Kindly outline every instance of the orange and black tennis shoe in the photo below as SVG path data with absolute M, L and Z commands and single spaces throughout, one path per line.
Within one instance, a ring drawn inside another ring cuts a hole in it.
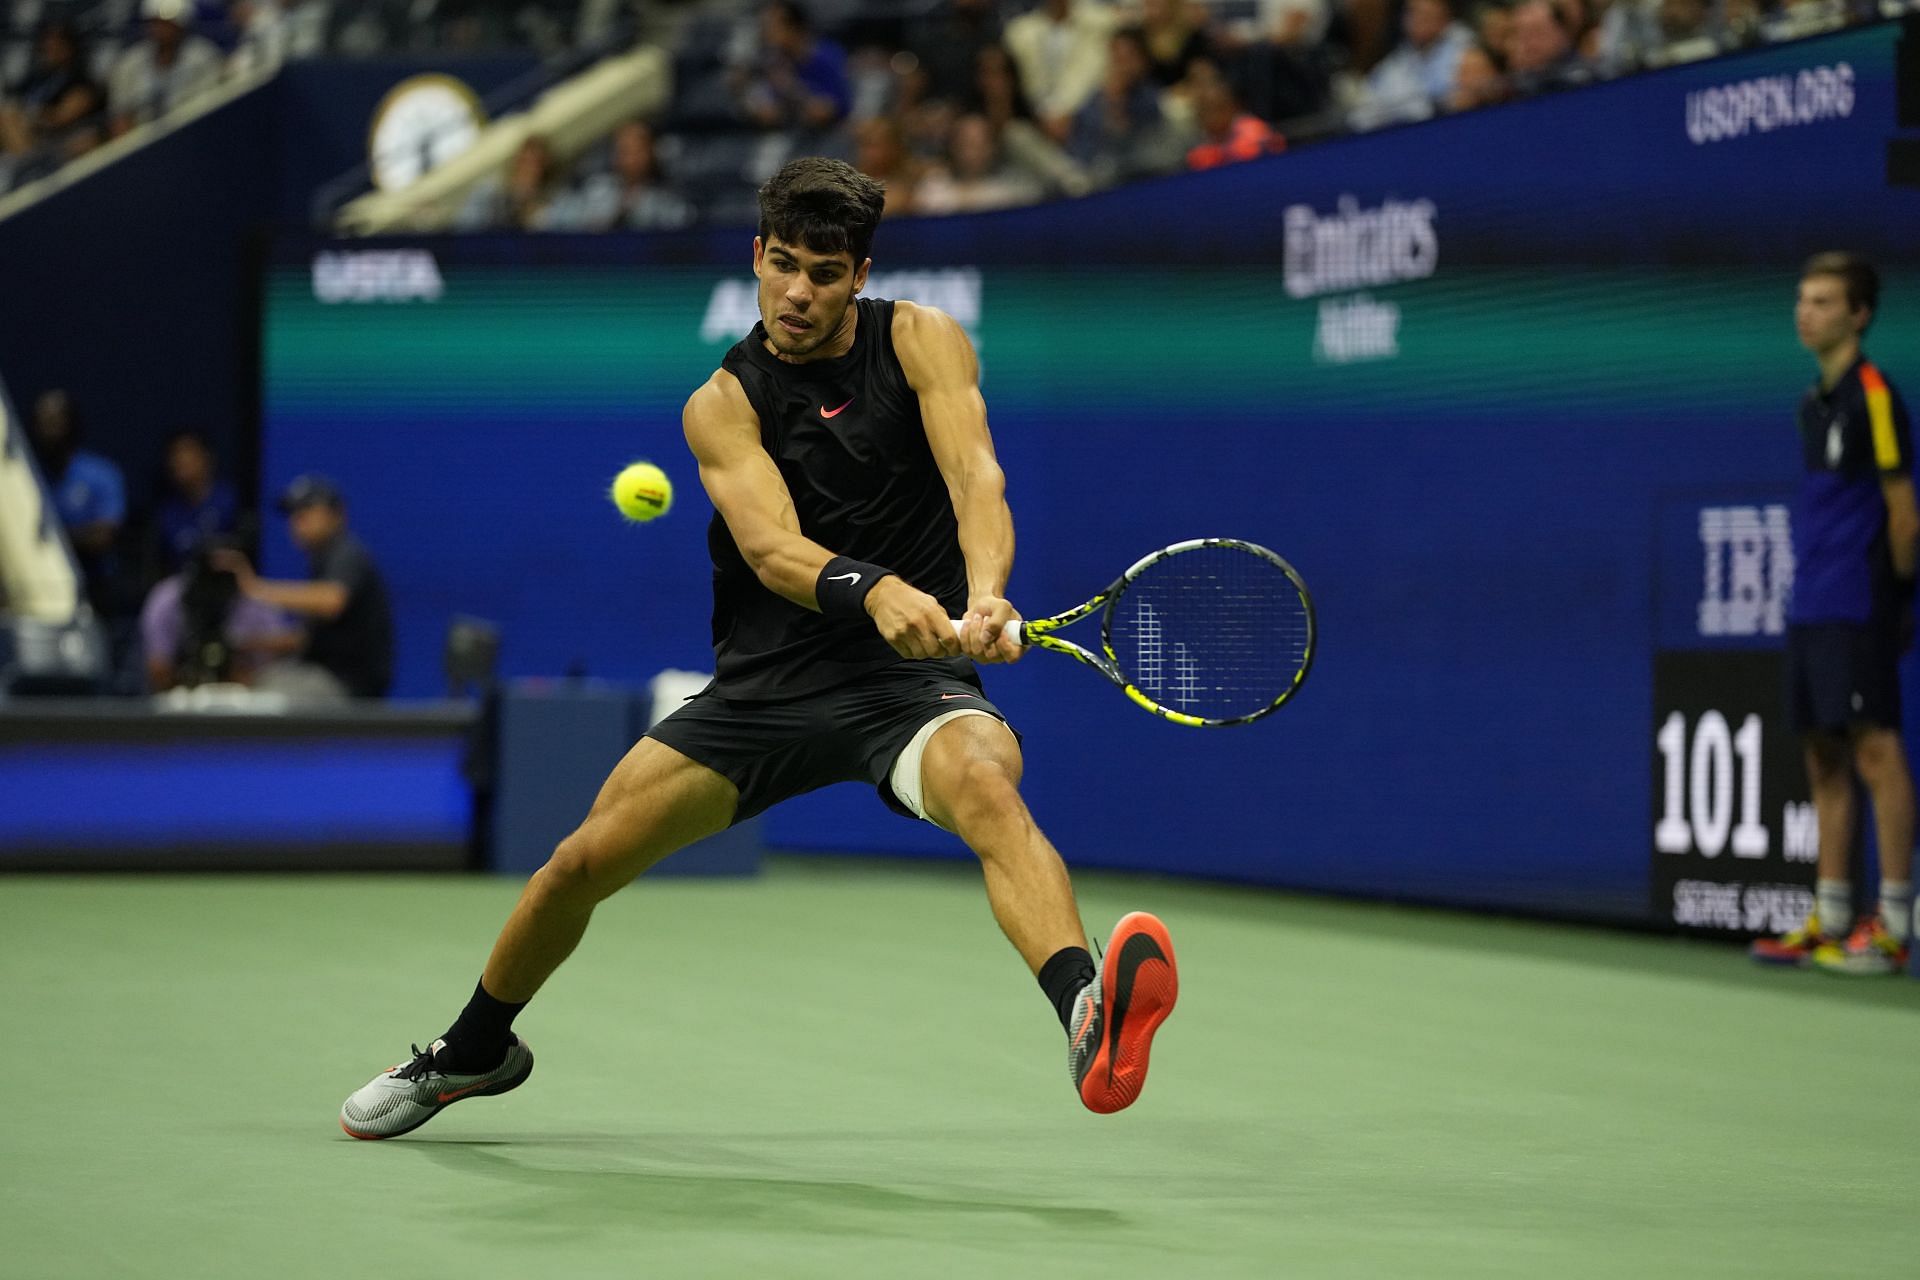
M 1147 1074 L 1152 1037 L 1175 1006 L 1178 992 L 1177 964 L 1167 927 L 1152 914 L 1134 911 L 1117 923 L 1093 980 L 1076 998 L 1069 1033 L 1069 1070 L 1084 1106 L 1103 1115 L 1125 1109 L 1139 1097 Z

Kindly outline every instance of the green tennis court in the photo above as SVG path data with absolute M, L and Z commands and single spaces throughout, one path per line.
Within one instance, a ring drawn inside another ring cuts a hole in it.
M 1143 1101 L 1116 1118 L 1082 1113 L 1067 1081 L 1059 1026 L 991 919 L 971 869 L 780 859 L 756 882 L 647 881 L 604 905 L 582 949 L 520 1021 L 539 1067 L 518 1093 L 458 1105 L 412 1136 L 380 1144 L 348 1140 L 334 1120 L 344 1094 L 439 1031 L 462 1002 L 518 886 L 492 878 L 10 878 L 0 884 L 0 956 L 13 1103 L 0 1130 L 0 1274 L 23 1277 L 733 1276 L 1739 1276 L 1894 1274 L 1920 1243 L 1912 1202 L 1920 1161 L 1912 1072 L 1920 1050 L 1920 984 L 1757 971 L 1726 946 L 1120 877 L 1080 876 L 1082 911 L 1097 931 L 1133 905 L 1163 914 L 1181 951 L 1183 1003 L 1161 1036 Z

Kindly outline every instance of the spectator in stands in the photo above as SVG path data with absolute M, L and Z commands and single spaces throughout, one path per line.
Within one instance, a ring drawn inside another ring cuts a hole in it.
M 1480 42 L 1495 58 L 1499 66 L 1504 69 L 1511 55 L 1512 41 L 1512 7 L 1501 0 L 1487 0 L 1474 8 L 1472 24 Z
M 1109 38 L 1116 25 L 1114 9 L 1093 0 L 1046 0 L 1007 24 L 1004 43 L 1017 69 L 1020 84 L 1032 104 L 1036 122 L 1055 143 L 1065 144 L 1077 113 L 1098 90 L 1105 75 Z
M 1569 30 L 1564 12 L 1548 0 L 1523 0 L 1513 10 L 1508 68 L 1510 85 L 1516 95 L 1523 96 L 1565 88 L 1585 80 L 1588 73 L 1574 51 L 1573 32 Z
M 0 106 L 0 152 L 15 158 L 29 157 L 48 170 L 96 146 L 104 136 L 106 94 L 90 73 L 88 54 L 72 21 L 61 17 L 45 23 L 37 33 L 32 62 L 23 77 L 9 88 Z
M 1331 16 L 1327 0 L 1257 0 L 1254 16 L 1231 24 L 1226 29 L 1225 38 L 1243 45 L 1263 44 L 1284 48 L 1308 47 L 1325 39 Z
M 327 0 L 234 0 L 228 11 L 229 20 L 241 34 L 230 63 L 238 70 L 251 71 L 274 67 L 290 60 L 313 57 L 325 51 L 332 6 Z
M 1764 39 L 1767 10 L 1772 6 L 1757 0 L 1721 0 L 1715 22 L 1710 24 L 1721 46 L 1728 49 L 1744 47 L 1759 43 Z
M 1222 75 L 1212 74 L 1200 78 L 1195 95 L 1196 117 L 1202 138 L 1187 154 L 1187 167 L 1192 170 L 1203 170 L 1254 159 L 1284 149 L 1284 139 L 1265 122 L 1243 108 L 1232 85 Z
M 1719 51 L 1709 32 L 1711 14 L 1706 0 L 1659 0 L 1656 15 L 1659 48 L 1650 60 L 1662 65 L 1692 61 L 1712 56 Z
M 906 44 L 927 76 L 926 96 L 954 103 L 965 100 L 974 86 L 979 50 L 1001 43 L 1002 27 L 995 0 L 952 0 L 910 26 Z
M 1041 198 L 1042 189 L 1037 182 L 1006 161 L 997 134 L 987 117 L 971 113 L 955 122 L 946 166 L 927 175 L 914 193 L 915 212 L 930 214 L 978 212 L 1031 203 Z
M 115 614 L 113 591 L 118 565 L 113 551 L 126 515 L 125 482 L 120 468 L 103 456 L 80 448 L 82 429 L 78 414 L 65 390 L 49 390 L 37 399 L 30 428 L 31 443 L 40 469 L 52 493 L 54 503 L 84 572 L 90 602 L 103 617 Z
M 1331 21 L 1329 0 L 1259 0 L 1254 18 L 1222 27 L 1215 35 L 1223 69 L 1240 88 L 1254 112 L 1265 118 L 1283 120 L 1313 113 L 1325 104 L 1331 84 L 1320 51 Z
M 165 493 L 154 514 L 161 564 L 167 574 L 179 573 L 195 550 L 211 538 L 238 532 L 239 508 L 230 486 L 218 476 L 217 456 L 205 436 L 192 429 L 180 429 L 167 438 L 164 457 Z
M 527 231 L 551 230 L 568 215 L 562 200 L 565 190 L 565 175 L 545 137 L 529 133 L 516 150 L 504 178 L 493 174 L 476 184 L 453 221 L 456 231 L 478 231 L 515 229 Z
M 1472 33 L 1455 19 L 1451 0 L 1405 0 L 1402 43 L 1372 69 L 1365 82 L 1364 99 L 1351 111 L 1350 124 L 1361 130 L 1396 121 L 1425 119 L 1432 115 L 1453 90 L 1460 58 L 1474 42 Z
M 939 97 L 928 97 L 910 107 L 902 119 L 902 127 L 907 146 L 914 159 L 923 167 L 943 162 L 954 122 L 961 113 L 957 101 Z
M 1604 75 L 1618 75 L 1638 68 L 1648 62 L 1650 55 L 1664 43 L 1658 17 L 1658 6 L 1649 0 L 1612 0 L 1604 9 L 1596 26 L 1589 56 L 1598 70 Z
M 1208 57 L 1208 47 L 1202 23 L 1190 0 L 1143 0 L 1138 29 L 1144 42 L 1152 78 L 1164 89 L 1185 82 L 1196 61 Z
M 1016 121 L 1032 123 L 1033 111 L 1010 53 L 1002 46 L 987 46 L 977 54 L 974 87 L 964 103 L 967 113 L 984 115 L 999 133 Z
M 589 177 L 566 210 L 553 217 L 554 225 L 571 230 L 674 230 L 691 224 L 695 216 L 692 206 L 668 184 L 660 167 L 654 131 L 647 122 L 632 119 L 617 127 L 612 136 L 612 170 Z
M 1504 101 L 1511 95 L 1499 55 L 1482 43 L 1474 43 L 1464 51 L 1457 66 L 1454 84 L 1446 100 L 1446 110 L 1454 112 L 1470 110 Z
M 1179 168 L 1179 145 L 1171 136 L 1142 31 L 1129 27 L 1113 34 L 1103 87 L 1078 114 L 1069 149 L 1098 185 Z
M 309 559 L 309 578 L 305 581 L 260 579 L 245 556 L 234 549 L 215 552 L 212 564 L 234 574 L 242 597 L 274 606 L 304 620 L 308 629 L 301 660 L 279 663 L 258 674 L 255 687 L 282 692 L 302 700 L 329 701 L 347 697 L 384 697 L 390 687 L 393 656 L 393 619 L 384 580 L 366 548 L 348 529 L 344 500 L 336 486 L 324 476 L 308 474 L 297 478 L 283 493 L 278 506 L 287 515 L 293 540 Z
M 1367 70 L 1389 51 L 1397 36 L 1397 21 L 1402 5 L 1392 0 L 1338 0 L 1323 43 L 1329 52 L 1337 51 L 1341 64 L 1362 71 Z
M 108 97 L 114 135 L 156 119 L 215 86 L 222 71 L 222 54 L 212 42 L 189 31 L 194 12 L 191 0 L 143 0 L 142 13 L 146 20 L 146 38 L 123 51 L 110 71 Z
M 855 129 L 856 167 L 885 184 L 883 218 L 915 212 L 914 198 L 917 187 L 925 175 L 925 166 L 908 148 L 905 132 L 894 117 L 880 116 L 861 122 Z
M 1572 50 L 1576 56 L 1584 58 L 1583 49 L 1587 46 L 1597 19 L 1593 7 L 1585 0 L 1548 0 L 1561 18 L 1561 24 L 1568 34 Z
M 857 121 L 889 115 L 902 120 L 918 105 L 928 100 L 931 93 L 931 81 L 928 71 L 911 52 L 874 45 L 855 52 L 851 58 L 852 97 L 851 118 Z
M 735 76 L 735 93 L 741 112 L 751 122 L 765 129 L 827 130 L 846 116 L 852 103 L 847 54 L 837 42 L 814 34 L 807 12 L 793 0 L 772 0 L 761 12 L 760 45 L 755 63 Z
M 1036 190 L 1079 194 L 1091 188 L 1085 172 L 1035 122 L 1027 95 L 1019 80 L 1012 55 L 1002 45 L 982 48 L 977 59 L 975 92 L 964 114 L 979 114 L 988 121 L 993 141 L 1011 167 L 1025 175 Z M 943 148 L 942 164 L 946 163 L 948 148 Z
M 147 686 L 151 693 L 218 682 L 253 684 L 259 671 L 272 662 L 297 654 L 303 639 L 300 628 L 276 608 L 241 595 L 236 575 L 214 565 L 214 552 L 232 544 L 216 538 L 200 544 L 177 571 L 159 581 L 148 594 L 139 619 Z

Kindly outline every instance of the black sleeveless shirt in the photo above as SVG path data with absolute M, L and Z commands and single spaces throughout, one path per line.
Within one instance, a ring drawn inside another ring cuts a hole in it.
M 799 364 L 782 362 L 767 349 L 763 323 L 727 352 L 720 366 L 738 378 L 760 422 L 761 442 L 787 483 L 803 535 L 833 552 L 882 566 L 939 600 L 953 618 L 961 616 L 967 603 L 967 579 L 951 498 L 926 437 L 918 400 L 895 355 L 892 339 L 893 301 L 858 299 L 854 345 L 841 357 Z M 829 618 L 793 602 L 764 586 L 742 556 L 722 516 L 716 512 L 707 535 L 714 568 L 713 636 L 718 674 L 711 692 L 734 700 L 767 701 L 809 695 L 902 661 L 867 618 Z M 949 671 L 972 672 L 970 661 L 952 658 L 938 664 Z

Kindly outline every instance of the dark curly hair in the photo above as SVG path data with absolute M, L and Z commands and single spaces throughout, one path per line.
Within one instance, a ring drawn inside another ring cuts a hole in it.
M 884 184 L 839 160 L 822 157 L 802 157 L 786 163 L 759 191 L 759 233 L 764 241 L 773 238 L 820 253 L 850 252 L 856 266 L 867 257 L 884 205 Z

